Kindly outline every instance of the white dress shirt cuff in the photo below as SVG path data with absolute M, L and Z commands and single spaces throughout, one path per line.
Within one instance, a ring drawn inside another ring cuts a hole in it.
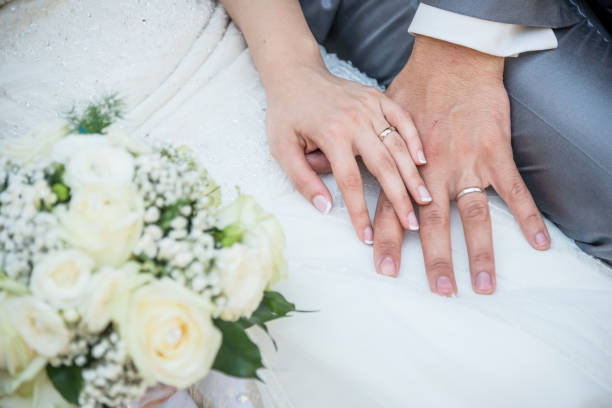
M 503 23 L 481 19 L 444 10 L 421 3 L 418 7 L 408 31 L 413 34 L 417 34 L 438 39 L 470 48 L 488 54 L 502 57 L 515 56 L 523 52 L 553 49 L 558 46 L 556 37 L 552 29 Z

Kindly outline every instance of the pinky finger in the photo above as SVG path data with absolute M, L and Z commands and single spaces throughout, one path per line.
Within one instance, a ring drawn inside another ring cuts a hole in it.
M 551 241 L 549 233 L 540 213 L 518 170 L 513 163 L 505 171 L 501 170 L 504 177 L 493 184 L 495 189 L 507 204 L 520 225 L 524 235 L 530 244 L 536 249 L 541 250 L 549 249 Z
M 385 96 L 381 100 L 381 107 L 387 121 L 398 130 L 398 132 L 405 141 L 409 151 L 415 164 L 419 165 L 423 165 L 427 163 L 422 143 L 417 130 L 413 122 L 408 113 L 403 110 L 400 106 L 389 98 Z

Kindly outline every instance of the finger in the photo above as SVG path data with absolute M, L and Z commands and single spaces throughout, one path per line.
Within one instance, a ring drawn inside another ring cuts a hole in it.
M 507 204 L 517 220 L 528 242 L 536 249 L 541 250 L 547 250 L 550 246 L 551 240 L 550 235 L 539 211 L 519 172 L 512 160 L 510 163 L 501 166 L 495 175 L 493 186 Z
M 415 126 L 408 113 L 403 110 L 400 106 L 389 98 L 385 96 L 381 100 L 381 107 L 388 122 L 397 129 L 399 133 L 405 141 L 414 163 L 418 165 L 423 165 L 427 163 L 419 134 Z
M 340 189 L 350 216 L 354 227 L 358 235 L 363 242 L 368 245 L 373 245 L 373 232 L 364 194 L 362 178 L 356 161 L 349 145 L 344 147 L 338 146 L 332 150 L 324 152 L 329 159 L 331 164 L 334 177 Z
M 432 200 L 431 195 L 427 189 L 423 180 L 417 169 L 413 160 L 409 153 L 404 139 L 396 132 L 392 132 L 383 138 L 383 143 L 393 158 L 408 189 L 412 197 L 421 205 L 428 205 Z
M 313 170 L 304 155 L 304 152 L 297 142 L 288 144 L 287 140 L 277 149 L 271 149 L 273 155 L 287 174 L 295 188 L 323 214 L 327 214 L 331 211 L 332 205 L 331 195 L 323 182 Z M 281 137 L 275 140 L 283 140 Z
M 319 149 L 310 153 L 306 154 L 306 159 L 314 171 L 319 174 L 327 174 L 332 172 L 331 165 L 329 161 L 325 155 Z
M 392 204 L 404 229 L 418 229 L 418 223 L 415 225 L 416 216 L 406 187 L 395 162 L 390 154 L 385 147 L 376 136 L 372 134 L 372 130 L 366 130 L 367 135 L 357 140 L 356 147 L 364 163 L 371 173 L 375 176 L 389 200 Z
M 450 233 L 450 216 L 449 199 L 446 186 L 438 184 L 432 184 L 430 181 L 429 185 L 433 198 L 433 202 L 429 205 L 420 208 L 420 222 L 421 226 L 420 233 L 426 270 L 431 291 L 444 296 L 450 296 L 457 292 L 452 263 Z
M 475 292 L 482 294 L 492 294 L 496 285 L 494 255 L 492 237 L 492 231 L 489 207 L 487 198 L 485 193 L 475 192 L 462 196 L 457 202 L 463 225 L 465 238 L 467 247 L 473 288 Z
M 396 277 L 399 271 L 399 267 L 401 258 L 401 248 L 404 231 L 391 203 L 382 191 L 379 198 L 374 219 L 374 260 L 376 269 L 379 274 L 391 277 Z

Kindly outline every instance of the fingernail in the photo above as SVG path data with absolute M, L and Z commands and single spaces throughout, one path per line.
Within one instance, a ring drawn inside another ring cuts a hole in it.
M 436 285 L 438 293 L 442 295 L 449 296 L 454 292 L 454 289 L 451 281 L 449 277 L 445 276 L 440 276 L 437 280 Z
M 408 219 L 408 223 L 410 230 L 415 231 L 419 230 L 419 225 L 418 221 L 414 212 L 410 212 L 407 218 Z
M 418 160 L 421 164 L 426 164 L 427 162 L 423 151 L 422 150 L 418 150 L 417 152 L 417 156 Z
M 432 199 L 431 195 L 425 186 L 419 186 L 418 188 L 418 192 L 421 200 L 424 202 L 428 202 L 432 201 Z
M 480 272 L 476 277 L 475 286 L 476 290 L 483 292 L 489 292 L 492 288 L 492 280 L 490 274 L 486 272 Z
M 319 194 L 315 196 L 313 200 L 313 204 L 321 213 L 325 214 L 329 214 L 330 211 L 332 206 L 330 201 L 324 196 Z
M 542 232 L 540 232 L 536 234 L 535 239 L 536 244 L 541 247 L 545 247 L 548 243 L 548 239 L 546 235 Z
M 364 242 L 369 245 L 372 245 L 373 243 L 373 231 L 371 227 L 367 227 L 364 231 Z
M 392 258 L 388 257 L 385 257 L 381 263 L 380 270 L 382 275 L 394 277 L 396 276 L 396 269 L 395 264 Z

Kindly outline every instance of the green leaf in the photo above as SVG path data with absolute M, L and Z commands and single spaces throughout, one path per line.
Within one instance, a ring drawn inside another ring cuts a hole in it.
M 232 247 L 235 243 L 241 242 L 244 234 L 243 228 L 238 225 L 233 224 L 228 226 L 221 230 L 215 227 L 210 229 L 208 232 L 212 235 L 215 241 L 217 249 L 218 248 Z
M 259 379 L 256 372 L 259 369 L 264 367 L 259 349 L 256 344 L 252 342 L 246 333 L 245 329 L 237 322 L 227 322 L 217 318 L 214 322 L 222 333 L 223 337 L 222 344 L 213 365 L 213 369 L 220 371 L 231 376 L 243 378 L 254 378 Z
M 79 114 L 74 107 L 67 115 L 67 119 L 71 123 L 72 131 L 84 134 L 103 134 L 105 129 L 113 123 L 117 119 L 122 117 L 123 106 L 123 102 L 118 98 L 116 94 L 112 94 L 106 96 L 100 100 L 91 103 Z
M 265 291 L 263 299 L 258 307 L 249 318 L 243 318 L 238 321 L 245 329 L 255 325 L 259 326 L 266 330 L 264 325 L 266 322 L 287 316 L 291 312 L 296 311 L 295 305 L 287 301 L 280 293 L 272 291 Z
M 82 368 L 77 366 L 64 366 L 54 367 L 48 364 L 46 368 L 47 375 L 57 391 L 69 402 L 78 405 L 78 401 L 79 395 L 83 386 Z

